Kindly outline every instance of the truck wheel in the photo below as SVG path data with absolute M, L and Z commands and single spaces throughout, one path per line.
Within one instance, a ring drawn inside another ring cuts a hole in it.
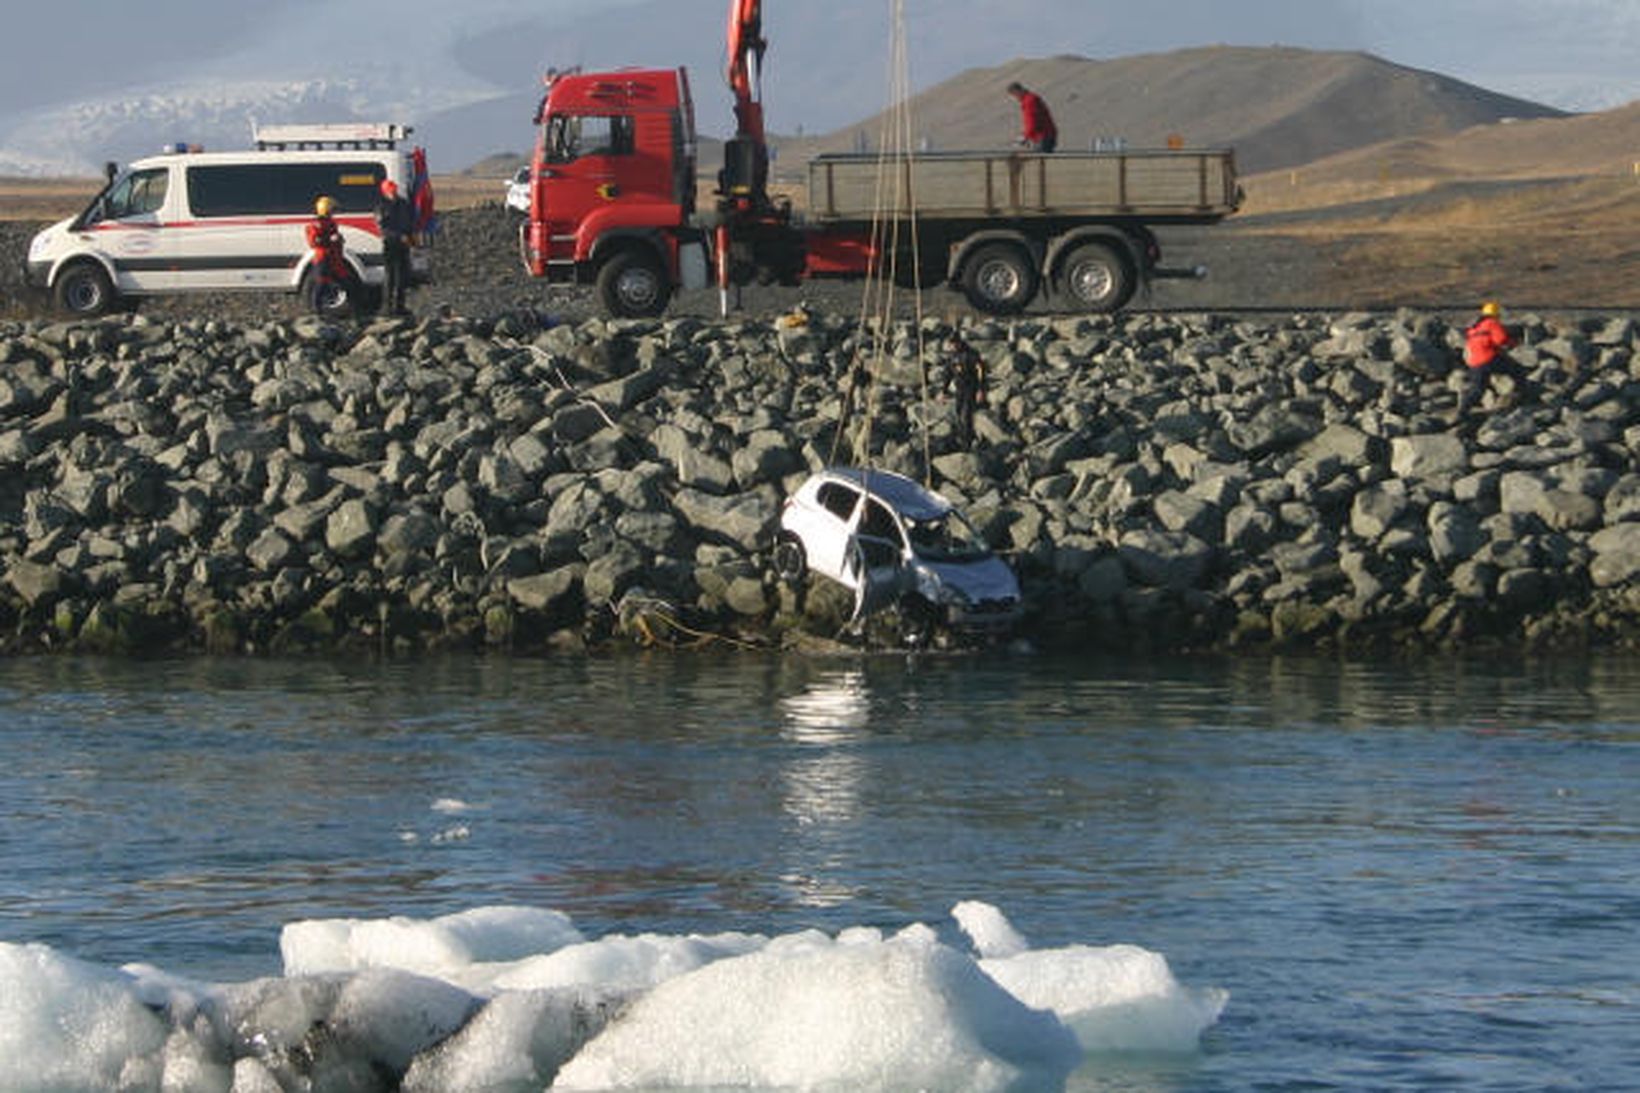
M 56 303 L 62 310 L 77 316 L 92 317 L 103 314 L 113 306 L 115 294 L 111 281 L 102 267 L 93 262 L 81 261 L 67 268 L 59 277 L 54 290 Z
M 1087 243 L 1075 248 L 1064 261 L 1060 269 L 1060 283 L 1066 294 L 1080 307 L 1095 313 L 1113 313 L 1126 304 L 1134 292 L 1134 281 L 1127 262 L 1110 246 L 1100 243 Z
M 665 310 L 671 293 L 671 286 L 664 270 L 655 256 L 641 251 L 627 250 L 615 255 L 606 262 L 598 274 L 597 285 L 602 302 L 608 312 L 616 317 L 637 318 L 658 316 Z
M 962 282 L 965 294 L 975 308 L 988 314 L 1001 315 L 1015 314 L 1023 310 L 1035 296 L 1038 288 L 1038 276 L 1034 262 L 1022 248 L 1008 243 L 992 243 L 979 248 L 965 265 Z

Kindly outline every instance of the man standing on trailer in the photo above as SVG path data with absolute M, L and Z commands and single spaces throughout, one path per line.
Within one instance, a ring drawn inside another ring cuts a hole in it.
M 1021 145 L 1037 152 L 1052 153 L 1057 145 L 1057 129 L 1048 106 L 1042 98 L 1016 81 L 1009 84 L 1005 90 L 1018 101 L 1021 112 Z
M 381 236 L 384 256 L 385 278 L 381 307 L 383 312 L 398 315 L 407 314 L 406 296 L 411 276 L 411 240 L 415 224 L 415 214 L 409 202 L 400 195 L 397 184 L 392 179 L 383 179 L 380 185 L 381 199 L 376 208 L 375 217 Z

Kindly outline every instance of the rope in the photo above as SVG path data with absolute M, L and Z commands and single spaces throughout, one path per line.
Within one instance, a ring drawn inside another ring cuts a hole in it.
M 880 386 L 877 379 L 884 371 L 892 337 L 903 232 L 908 232 L 914 300 L 916 352 L 921 375 L 922 441 L 925 484 L 932 485 L 931 444 L 928 426 L 929 391 L 921 284 L 922 262 L 913 174 L 911 91 L 904 0 L 891 0 L 891 29 L 888 83 L 890 106 L 883 114 L 879 138 L 871 233 L 874 257 L 864 282 L 855 350 L 850 362 L 837 433 L 833 439 L 830 462 L 835 463 L 862 385 L 866 388 L 862 419 L 853 448 L 853 462 L 869 468 Z

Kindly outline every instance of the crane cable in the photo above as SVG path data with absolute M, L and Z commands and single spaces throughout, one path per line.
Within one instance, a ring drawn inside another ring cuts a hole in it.
M 862 466 L 870 466 L 872 437 L 880 385 L 877 381 L 886 369 L 896 303 L 902 231 L 909 234 L 915 321 L 915 343 L 921 378 L 923 464 L 925 483 L 931 486 L 932 468 L 928 421 L 929 394 L 921 288 L 922 267 L 913 167 L 911 94 L 904 0 L 892 0 L 888 82 L 889 106 L 881 116 L 871 231 L 872 255 L 863 291 L 853 356 L 848 370 L 839 425 L 832 444 L 831 463 L 835 463 L 847 426 L 850 411 L 863 385 L 866 402 L 853 450 L 853 461 Z

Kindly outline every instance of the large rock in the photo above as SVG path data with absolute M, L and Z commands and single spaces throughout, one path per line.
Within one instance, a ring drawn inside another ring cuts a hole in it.
M 1461 437 L 1453 434 L 1439 433 L 1397 437 L 1391 440 L 1391 469 L 1396 476 L 1408 479 L 1434 479 L 1457 476 L 1469 470 L 1469 455 Z

